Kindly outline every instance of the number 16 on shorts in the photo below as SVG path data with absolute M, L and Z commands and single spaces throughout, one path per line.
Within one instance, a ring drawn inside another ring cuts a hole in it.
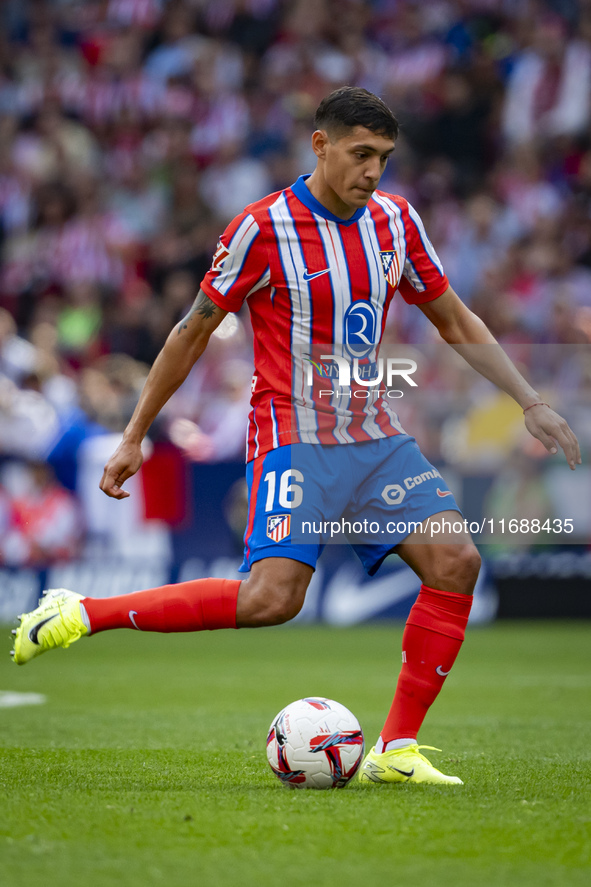
M 279 473 L 278 496 L 278 507 L 290 509 L 299 507 L 301 505 L 303 498 L 302 484 L 304 480 L 304 476 L 302 472 L 297 469 L 290 468 L 285 470 L 280 473 L 274 470 L 266 473 L 262 482 L 267 485 L 267 491 L 265 507 L 265 512 L 271 512 L 276 508 L 275 499 L 277 488 L 277 479 Z
M 300 509 L 304 501 L 304 480 L 305 472 L 292 466 L 292 447 L 288 445 L 271 451 L 248 463 L 246 472 L 249 496 L 248 519 L 244 540 L 245 544 L 244 562 L 239 571 L 247 573 L 252 563 L 264 557 L 288 557 L 314 565 L 319 551 L 318 544 L 301 546 L 297 549 L 292 545 L 291 536 L 293 528 L 293 509 Z

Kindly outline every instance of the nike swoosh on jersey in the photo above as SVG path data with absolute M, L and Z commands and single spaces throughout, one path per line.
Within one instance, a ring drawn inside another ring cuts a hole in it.
M 440 497 L 444 497 L 452 495 L 452 492 L 448 490 L 449 491 L 441 491 L 438 487 L 437 489 L 437 495 Z
M 31 628 L 28 636 L 30 641 L 35 644 L 39 646 L 38 635 L 41 628 L 46 624 L 57 617 L 59 614 L 56 613 L 52 615 L 41 621 Z
M 448 671 L 443 671 L 442 666 L 438 666 L 436 669 L 436 673 L 440 675 L 441 676 L 446 676 L 450 673 L 451 669 Z
M 135 628 L 139 631 L 141 631 L 141 630 L 137 624 L 134 617 L 138 615 L 138 611 L 130 610 L 128 614 L 130 620 Z
M 328 273 L 330 273 L 330 268 L 326 268 L 318 272 L 310 273 L 306 269 L 303 274 L 303 278 L 305 281 L 309 281 Z

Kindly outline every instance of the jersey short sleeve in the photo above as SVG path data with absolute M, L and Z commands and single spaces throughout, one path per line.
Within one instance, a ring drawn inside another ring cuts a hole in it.
M 408 203 L 403 214 L 407 247 L 406 259 L 399 285 L 399 290 L 405 301 L 410 304 L 419 304 L 431 301 L 443 294 L 449 286 L 449 282 L 444 272 L 443 267 L 432 244 L 427 235 L 421 219 L 416 210 Z
M 213 258 L 212 265 L 201 284 L 201 288 L 212 301 L 225 311 L 234 312 L 238 311 L 247 297 L 268 284 L 270 279 L 270 269 L 266 250 L 263 244 L 260 229 L 254 217 L 245 211 L 230 223 L 220 238 Z

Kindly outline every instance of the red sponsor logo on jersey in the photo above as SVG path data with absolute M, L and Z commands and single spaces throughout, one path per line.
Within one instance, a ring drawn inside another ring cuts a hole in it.
M 267 523 L 267 537 L 278 543 L 290 535 L 290 521 L 291 517 L 288 513 L 283 515 L 269 516 Z

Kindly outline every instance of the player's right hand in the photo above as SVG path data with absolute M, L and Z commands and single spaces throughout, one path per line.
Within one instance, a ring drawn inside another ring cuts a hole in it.
M 137 472 L 142 465 L 143 457 L 140 444 L 133 444 L 123 441 L 106 464 L 99 487 L 107 496 L 117 499 L 123 499 L 129 497 L 131 493 L 121 488 L 126 480 Z

